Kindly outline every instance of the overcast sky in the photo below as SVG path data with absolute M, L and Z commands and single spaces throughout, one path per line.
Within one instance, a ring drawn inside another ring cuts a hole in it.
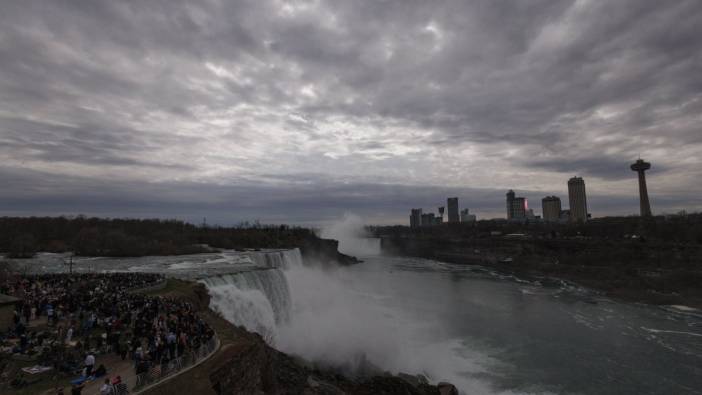
M 567 179 L 575 175 L 585 178 L 592 216 L 638 213 L 637 177 L 627 166 L 640 155 L 654 165 L 648 174 L 652 208 L 655 213 L 702 209 L 702 4 L 699 0 L 535 1 L 269 1 L 265 0 L 59 1 L 0 0 L 0 215 L 85 214 L 118 217 L 170 217 L 226 224 L 257 219 L 267 223 L 321 224 L 352 211 L 372 223 L 406 223 L 410 208 L 436 209 L 449 196 L 458 196 L 461 208 L 469 207 L 480 218 L 504 216 L 504 193 L 510 188 L 527 197 L 538 215 L 542 196 L 557 194 L 567 203 Z

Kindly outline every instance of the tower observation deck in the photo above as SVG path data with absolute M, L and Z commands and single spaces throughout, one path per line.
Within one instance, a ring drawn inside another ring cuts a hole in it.
M 631 165 L 631 170 L 638 173 L 639 188 L 640 202 L 640 215 L 643 217 L 647 217 L 652 215 L 648 196 L 645 175 L 645 171 L 651 169 L 651 164 L 639 158 L 636 162 Z

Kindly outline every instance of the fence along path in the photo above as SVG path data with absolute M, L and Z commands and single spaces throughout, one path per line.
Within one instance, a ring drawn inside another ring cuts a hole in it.
M 208 342 L 202 345 L 198 349 L 191 351 L 187 351 L 183 356 L 174 359 L 165 364 L 158 364 L 153 366 L 146 372 L 137 375 L 133 375 L 122 379 L 121 383 L 112 386 L 113 394 L 117 395 L 130 394 L 137 394 L 146 390 L 194 367 L 208 359 L 220 347 L 220 342 L 216 334 Z M 94 395 L 100 395 L 99 389 Z

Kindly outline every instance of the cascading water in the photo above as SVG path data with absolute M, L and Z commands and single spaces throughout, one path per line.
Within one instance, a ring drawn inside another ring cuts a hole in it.
M 302 257 L 299 249 L 293 249 L 289 250 L 276 251 L 262 252 L 253 252 L 250 256 L 253 262 L 263 267 L 276 268 L 281 268 L 285 269 L 294 266 L 302 265 Z
M 252 260 L 262 268 L 257 270 L 207 277 L 201 280 L 208 288 L 211 296 L 211 307 L 222 314 L 229 321 L 237 325 L 241 325 L 250 330 L 261 334 L 269 344 L 276 344 L 277 327 L 290 321 L 292 302 L 289 286 L 285 275 L 281 269 L 302 265 L 302 257 L 298 249 L 284 251 L 251 253 Z
M 299 249 L 250 253 L 251 259 L 261 269 L 238 273 L 209 277 L 201 280 L 208 288 L 211 295 L 211 307 L 232 323 L 258 333 L 271 345 L 284 352 L 301 356 L 309 361 L 341 369 L 350 374 L 366 375 L 366 368 L 375 367 L 394 372 L 423 373 L 434 382 L 446 377 L 441 374 L 455 366 L 465 366 L 468 362 L 462 357 L 437 366 L 434 354 L 453 355 L 457 343 L 447 342 L 439 344 L 416 338 L 425 334 L 417 326 L 417 321 L 388 308 L 374 292 L 358 292 L 358 281 L 368 282 L 368 278 L 358 277 L 358 273 L 340 268 L 326 270 L 314 265 L 304 265 Z

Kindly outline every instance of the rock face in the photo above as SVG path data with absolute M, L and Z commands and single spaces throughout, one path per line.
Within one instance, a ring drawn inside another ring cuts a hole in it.
M 453 385 L 449 383 L 445 382 L 439 382 L 437 386 L 441 395 L 459 395 L 457 388 Z
M 338 251 L 339 242 L 337 240 L 317 238 L 318 237 L 308 237 L 300 248 L 301 252 L 307 263 L 318 262 L 322 264 L 335 263 L 343 265 L 352 265 L 360 262 L 356 257 L 343 254 Z
M 580 285 L 604 291 L 608 295 L 638 302 L 658 304 L 681 304 L 697 307 L 702 307 L 702 273 L 694 263 L 702 261 L 702 244 L 653 243 L 620 239 L 582 238 L 555 239 L 543 238 L 511 238 L 502 236 L 479 238 L 420 237 L 415 235 L 408 237 L 381 237 L 381 250 L 385 253 L 426 258 L 450 263 L 488 266 L 500 272 L 516 275 L 523 278 L 536 277 L 550 277 L 574 282 Z
M 180 282 L 174 287 L 172 279 L 165 296 L 185 298 L 200 310 L 199 314 L 216 330 L 222 346 L 214 355 L 199 365 L 144 392 L 147 395 L 171 395 L 185 393 L 194 394 L 227 395 L 231 394 L 322 395 L 348 394 L 353 395 L 441 395 L 439 387 L 429 385 L 423 377 L 404 374 L 400 377 L 385 374 L 361 379 L 351 379 L 334 371 L 314 368 L 304 361 L 280 352 L 266 344 L 261 336 L 231 324 L 209 309 L 209 296 L 203 284 Z
M 413 384 L 402 378 L 388 375 L 378 376 L 365 379 L 352 380 L 334 372 L 309 368 L 295 359 L 270 347 L 257 335 L 250 334 L 250 338 L 243 344 L 231 346 L 222 352 L 220 365 L 208 376 L 213 390 L 217 395 L 234 394 L 285 394 L 330 395 L 352 394 L 365 395 L 387 394 L 408 395 L 441 395 L 439 388 L 418 380 Z

